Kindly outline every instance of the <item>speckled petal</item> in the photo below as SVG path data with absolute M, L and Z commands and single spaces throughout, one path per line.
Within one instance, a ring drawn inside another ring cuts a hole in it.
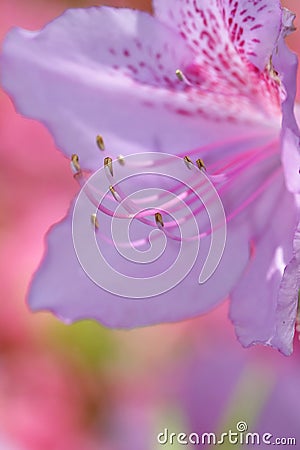
M 239 133 L 248 132 L 249 124 L 253 123 L 258 131 L 266 128 L 266 124 L 276 128 L 279 114 L 268 111 L 268 96 L 262 100 L 262 92 L 267 93 L 268 89 L 254 73 L 255 80 L 243 87 L 240 95 L 236 85 L 230 87 L 230 76 L 225 77 L 225 86 L 207 90 L 198 86 L 188 87 L 176 78 L 176 70 L 195 61 L 195 52 L 181 35 L 147 14 L 131 10 L 96 7 L 85 9 L 69 10 L 38 32 L 30 32 L 14 28 L 6 37 L 1 58 L 1 76 L 3 85 L 13 98 L 18 110 L 25 115 L 45 123 L 55 139 L 57 146 L 68 156 L 74 153 L 79 155 L 82 167 L 96 170 L 102 163 L 104 153 L 100 151 L 96 143 L 96 135 L 102 134 L 107 155 L 113 156 L 144 151 L 163 151 L 176 153 L 204 145 L 213 140 L 216 119 L 220 136 L 225 138 L 235 134 L 235 121 L 240 120 Z M 250 95 L 250 83 L 260 88 L 254 96 Z M 217 82 L 221 83 L 219 74 Z M 210 80 L 209 74 L 205 77 Z
M 279 0 L 260 0 L 256 1 L 250 0 L 211 0 L 207 1 L 197 0 L 154 0 L 155 15 L 161 20 L 180 32 L 190 45 L 200 54 L 202 59 L 210 65 L 213 60 L 223 67 L 222 57 L 230 52 L 234 59 L 229 61 L 232 65 L 240 57 L 244 57 L 262 71 L 272 53 L 279 35 L 281 26 L 281 9 Z
M 176 142 L 179 149 L 183 147 L 180 135 L 184 129 L 191 136 L 190 143 L 195 145 L 199 138 L 195 118 L 189 118 L 189 103 L 184 95 L 173 98 L 169 88 L 175 85 L 182 87 L 174 72 L 193 52 L 179 36 L 147 14 L 138 11 L 100 7 L 83 9 L 67 10 L 63 15 L 47 25 L 43 30 L 36 32 L 14 29 L 6 36 L 1 57 L 1 75 L 3 86 L 12 97 L 19 111 L 23 114 L 45 123 L 55 138 L 57 145 L 66 155 L 79 154 L 82 166 L 95 170 L 102 162 L 103 156 L 96 144 L 96 136 L 101 133 L 108 154 L 115 155 L 168 147 L 170 151 Z M 164 131 L 172 126 L 174 130 L 174 137 L 170 134 L 166 137 Z M 186 115 L 180 113 L 186 109 Z

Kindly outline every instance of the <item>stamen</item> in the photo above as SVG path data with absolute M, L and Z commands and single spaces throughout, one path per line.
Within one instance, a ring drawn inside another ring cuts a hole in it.
M 158 227 L 160 228 L 164 227 L 164 224 L 161 213 L 157 212 L 156 214 L 155 212 L 155 220 Z
M 72 154 L 71 158 L 71 162 L 70 163 L 71 169 L 74 175 L 77 175 L 81 173 L 81 168 L 79 162 L 79 158 L 77 154 Z
M 121 186 L 117 185 L 117 192 L 114 186 L 115 182 L 109 176 L 113 176 L 113 160 L 109 157 L 104 158 L 104 168 L 109 170 L 108 179 L 110 184 L 109 189 L 112 195 L 106 198 L 112 204 L 108 207 L 98 202 L 98 195 L 104 197 L 107 193 L 107 187 L 102 187 L 100 193 L 98 188 L 84 185 L 87 174 L 82 172 L 82 176 L 76 177 L 77 181 L 85 190 L 86 195 L 98 210 L 112 217 L 123 219 L 134 218 L 147 225 L 162 229 L 168 238 L 178 241 L 192 241 L 211 234 L 211 230 L 207 229 L 200 232 L 195 236 L 183 237 L 173 230 L 190 219 L 205 211 L 205 207 L 192 192 L 196 191 L 205 197 L 206 205 L 214 201 L 214 196 L 210 194 L 208 183 L 206 183 L 197 171 L 192 170 L 194 165 L 189 153 L 181 156 L 190 172 L 189 182 L 192 188 L 185 189 L 181 183 L 172 187 L 172 193 L 176 194 L 174 199 L 170 200 L 166 193 L 161 193 L 131 200 L 122 190 Z M 247 168 L 260 161 L 271 157 L 277 148 L 276 141 L 258 146 L 254 144 L 242 154 L 226 154 L 216 162 L 208 164 L 208 177 L 213 183 L 218 185 L 218 194 L 224 194 Z M 227 212 L 227 223 L 231 221 L 237 214 L 256 199 L 277 176 L 277 171 L 253 192 L 243 201 Z M 190 208 L 190 212 L 181 216 L 178 220 L 169 220 L 164 224 L 162 214 L 155 211 L 167 211 L 171 214 L 182 209 L 182 200 Z M 72 166 L 74 173 L 81 173 L 78 155 L 72 155 Z M 125 214 L 115 210 L 114 200 L 120 203 L 126 200 L 124 206 L 126 210 Z M 205 171 L 206 167 L 202 159 L 198 158 L 195 165 L 200 171 Z M 144 161 L 144 166 L 152 168 L 161 161 L 155 162 L 150 159 Z M 140 211 L 139 203 L 151 202 L 150 209 Z M 95 228 L 99 227 L 96 215 L 90 219 Z M 124 155 L 119 155 L 118 161 L 121 166 L 125 163 Z M 213 150 L 216 144 L 212 146 L 208 145 L 204 150 Z M 198 154 L 204 149 L 197 149 Z M 157 207 L 154 206 L 157 197 Z M 299 330 L 300 328 L 300 317 L 299 319 Z M 155 222 L 152 220 L 155 215 Z M 128 163 L 130 168 L 130 159 Z
M 184 156 L 184 161 L 187 167 L 187 168 L 191 170 L 193 166 L 193 162 L 192 161 L 188 156 Z
M 93 226 L 97 229 L 99 229 L 99 223 L 97 217 L 97 215 L 96 214 L 92 214 L 91 217 L 91 222 Z
M 206 167 L 202 159 L 201 160 L 200 158 L 196 160 L 197 168 L 198 166 L 199 170 L 205 170 L 206 172 Z
M 113 171 L 112 158 L 108 157 L 105 157 L 104 162 L 104 167 L 109 169 L 109 171 L 112 177 L 113 175 Z
M 184 78 L 183 74 L 181 70 L 177 69 L 175 73 L 176 73 L 176 75 L 179 80 L 180 81 L 184 81 Z
M 125 159 L 123 155 L 121 153 L 117 158 L 120 165 L 123 166 L 125 165 Z
M 272 56 L 270 56 L 269 60 L 266 66 L 266 68 L 272 79 L 279 85 L 281 84 L 281 80 L 277 71 L 275 70 L 272 59 Z
M 180 69 L 177 69 L 175 73 L 179 81 L 184 82 L 186 85 L 191 86 L 193 85 L 190 82 L 183 73 Z
M 103 138 L 101 135 L 97 135 L 96 138 L 96 142 L 100 150 L 103 151 L 105 150 L 105 146 Z
M 119 202 L 121 201 L 121 199 L 119 195 L 116 191 L 114 187 L 113 186 L 109 186 L 109 189 L 116 201 Z

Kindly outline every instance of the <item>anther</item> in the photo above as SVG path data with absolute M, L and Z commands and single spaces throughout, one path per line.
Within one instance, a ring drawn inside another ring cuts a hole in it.
M 105 146 L 103 138 L 101 135 L 97 135 L 96 138 L 96 142 L 98 146 L 98 148 L 102 151 L 103 151 L 105 150 Z
M 177 69 L 175 73 L 179 81 L 183 82 L 189 86 L 191 86 L 191 84 L 183 73 L 180 69 Z
M 81 173 L 81 168 L 79 162 L 79 158 L 77 154 L 72 154 L 71 158 L 71 162 L 70 163 L 71 169 L 74 175 L 77 175 Z
M 187 168 L 191 170 L 193 166 L 193 162 L 192 161 L 188 156 L 184 156 L 184 161 L 187 167 Z
M 108 157 L 104 158 L 104 165 L 105 169 L 106 167 L 108 168 L 111 175 L 112 177 L 113 175 L 113 171 L 112 158 Z
M 275 70 L 272 59 L 272 56 L 271 56 L 266 66 L 266 68 L 270 75 L 273 80 L 279 85 L 281 84 L 281 79 L 280 81 L 279 73 Z
M 97 217 L 97 216 L 95 213 L 91 215 L 91 222 L 93 226 L 97 229 L 99 229 L 99 223 Z
M 179 80 L 180 81 L 184 81 L 184 78 L 183 74 L 181 70 L 177 69 L 175 73 L 176 73 L 176 75 Z
M 120 165 L 123 166 L 125 165 L 125 160 L 124 156 L 120 154 L 117 158 Z
M 109 189 L 114 198 L 117 202 L 120 202 L 121 199 L 119 195 L 113 186 L 109 186 Z
M 199 170 L 205 170 L 206 172 L 206 167 L 202 159 L 201 160 L 200 158 L 196 160 L 197 168 L 198 166 Z
M 161 213 L 157 212 L 156 214 L 155 212 L 155 220 L 158 227 L 160 228 L 164 227 L 164 224 Z

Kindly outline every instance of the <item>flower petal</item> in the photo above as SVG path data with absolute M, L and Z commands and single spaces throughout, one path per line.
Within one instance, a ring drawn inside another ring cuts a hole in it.
M 294 108 L 295 104 L 297 80 L 298 59 L 296 55 L 288 49 L 284 41 L 283 36 L 279 41 L 277 50 L 274 54 L 272 59 L 275 68 L 279 73 L 286 92 L 286 97 L 282 105 L 282 134 L 281 138 L 282 142 L 282 163 L 284 170 L 287 188 L 292 192 L 300 193 L 300 131 L 295 116 Z M 300 119 L 300 108 L 296 104 L 296 113 Z
M 19 110 L 26 115 L 44 122 L 55 137 L 57 145 L 69 156 L 78 152 L 83 166 L 96 169 L 103 160 L 96 145 L 96 135 L 103 135 L 106 149 L 113 155 L 160 147 L 159 137 L 164 129 L 184 129 L 194 137 L 194 144 L 201 134 L 196 129 L 196 120 L 189 120 L 181 114 L 175 114 L 163 106 L 163 102 L 170 102 L 172 93 L 165 89 L 154 89 L 158 83 L 169 87 L 172 83 L 180 84 L 174 72 L 192 52 L 180 37 L 149 15 L 136 11 L 101 7 L 66 11 L 63 15 L 39 32 L 32 32 L 16 29 L 11 31 L 4 42 L 2 60 L 2 79 L 4 87 L 12 95 Z M 169 139 L 168 148 L 172 147 L 176 141 L 181 147 L 179 132 L 173 140 Z
M 73 245 L 71 214 L 65 220 L 53 227 L 47 238 L 48 249 L 41 265 L 34 277 L 29 291 L 29 304 L 32 310 L 49 310 L 68 323 L 79 319 L 92 318 L 109 327 L 126 328 L 180 320 L 205 312 L 224 299 L 236 282 L 247 263 L 249 252 L 247 240 L 242 231 L 238 234 L 229 232 L 224 254 L 220 264 L 210 279 L 205 283 L 199 286 L 198 277 L 209 247 L 210 239 L 202 239 L 201 244 L 201 250 L 193 268 L 187 277 L 173 289 L 161 295 L 146 299 L 129 299 L 113 295 L 98 287 L 86 274 L 78 262 Z M 107 245 L 103 248 L 108 256 L 110 265 L 121 273 L 131 276 L 140 275 L 142 268 L 134 264 L 129 265 L 128 260 L 120 256 L 113 246 Z M 168 242 L 166 250 L 168 255 L 166 259 L 172 261 L 177 254 L 177 248 Z M 151 277 L 151 265 L 148 264 L 144 271 Z M 103 221 L 108 220 L 106 216 L 101 216 Z M 101 227 L 106 225 L 101 222 Z
M 298 295 L 300 287 L 300 225 L 299 223 L 294 238 L 294 254 L 288 265 L 286 267 L 280 284 L 276 314 L 276 331 L 274 336 L 271 341 L 271 345 L 279 348 L 286 354 L 291 354 L 292 350 L 292 345 L 295 329 L 295 321 L 297 312 L 298 300 Z
M 289 191 L 293 192 L 298 193 L 300 192 L 300 136 L 298 132 L 294 132 L 289 128 L 285 127 L 282 132 L 282 163 L 286 179 L 286 185 Z
M 245 0 L 234 1 L 230 0 L 219 1 L 215 0 L 206 1 L 196 0 L 154 0 L 155 15 L 162 21 L 180 32 L 195 51 L 202 53 L 202 62 L 207 61 L 210 65 L 212 59 L 217 60 L 221 67 L 224 66 L 224 61 L 221 57 L 226 54 L 229 48 L 234 48 L 236 54 L 244 56 L 253 64 L 261 70 L 265 67 L 272 53 L 279 35 L 281 24 L 281 9 L 279 0 L 265 0 L 261 1 Z M 223 67 L 225 73 L 228 67 Z
M 231 294 L 231 301 L 230 316 L 235 326 L 237 335 L 242 345 L 247 346 L 257 343 L 262 343 L 276 347 L 285 354 L 289 354 L 291 350 L 291 334 L 289 324 L 291 320 L 290 307 L 290 302 L 284 302 L 278 297 L 278 293 L 285 265 L 292 257 L 292 243 L 297 216 L 294 196 L 286 191 L 283 178 L 281 178 L 272 188 L 266 191 L 249 213 L 249 217 L 255 217 L 259 220 L 263 220 L 268 224 L 263 228 L 258 227 L 256 233 L 253 234 L 253 255 L 245 272 Z M 275 337 L 276 327 L 280 323 L 286 323 L 286 335 L 281 328 L 280 334 Z M 259 205 L 260 211 L 254 211 Z M 289 300 L 294 301 L 294 296 Z
M 70 10 L 39 32 L 32 32 L 16 29 L 10 32 L 4 43 L 2 59 L 2 79 L 4 87 L 13 97 L 21 113 L 44 122 L 55 138 L 57 146 L 69 156 L 75 152 L 79 155 L 82 167 L 95 170 L 102 164 L 103 154 L 96 145 L 96 136 L 102 134 L 107 152 L 112 156 L 150 150 L 172 152 L 185 151 L 211 142 L 215 136 L 215 119 L 223 120 L 217 125 L 220 135 L 225 138 L 236 134 L 236 121 L 243 121 L 247 123 L 239 123 L 239 134 L 249 133 L 249 123 L 254 122 L 258 131 L 266 129 L 264 108 L 252 101 L 251 97 L 202 91 L 197 88 L 188 89 L 175 75 L 175 70 L 194 58 L 194 52 L 182 37 L 147 14 L 136 11 L 101 7 L 95 8 Z

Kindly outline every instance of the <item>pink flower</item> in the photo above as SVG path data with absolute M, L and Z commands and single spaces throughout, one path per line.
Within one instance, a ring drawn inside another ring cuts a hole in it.
M 71 227 L 72 213 L 52 230 L 48 238 L 48 252 L 31 285 L 29 300 L 32 310 L 49 309 L 68 322 L 88 317 L 94 318 L 111 327 L 130 327 L 183 319 L 207 311 L 227 296 L 231 297 L 230 315 L 241 343 L 245 346 L 260 342 L 275 347 L 287 355 L 291 353 L 296 315 L 299 280 L 299 254 L 297 233 L 292 245 L 298 218 L 299 166 L 299 131 L 293 113 L 295 94 L 297 59 L 285 46 L 284 38 L 293 28 L 293 15 L 282 8 L 277 0 L 208 1 L 158 0 L 154 2 L 155 17 L 136 11 L 101 7 L 82 10 L 70 10 L 37 33 L 16 29 L 7 36 L 2 53 L 2 81 L 5 88 L 13 97 L 19 111 L 46 124 L 53 135 L 59 148 L 70 158 L 73 153 L 79 155 L 80 169 L 74 156 L 72 165 L 79 180 L 83 170 L 96 171 L 102 164 L 103 158 L 149 151 L 169 152 L 197 159 L 200 169 L 204 159 L 209 180 L 215 185 L 224 205 L 228 227 L 227 241 L 223 257 L 217 269 L 207 282 L 199 287 L 198 277 L 203 258 L 199 257 L 189 275 L 173 290 L 147 300 L 125 299 L 100 290 L 80 268 L 73 246 Z M 118 271 L 127 270 L 128 261 L 117 262 L 118 252 L 106 244 L 106 250 Z M 136 232 L 137 240 L 145 241 L 145 230 L 140 226 Z M 193 198 L 189 203 L 195 216 L 200 211 Z M 171 257 L 175 254 L 177 242 L 170 239 Z M 152 213 L 152 225 L 163 228 L 159 215 L 154 222 Z M 132 278 L 137 272 L 136 265 L 127 272 Z M 105 227 L 105 218 L 101 215 L 100 235 Z

